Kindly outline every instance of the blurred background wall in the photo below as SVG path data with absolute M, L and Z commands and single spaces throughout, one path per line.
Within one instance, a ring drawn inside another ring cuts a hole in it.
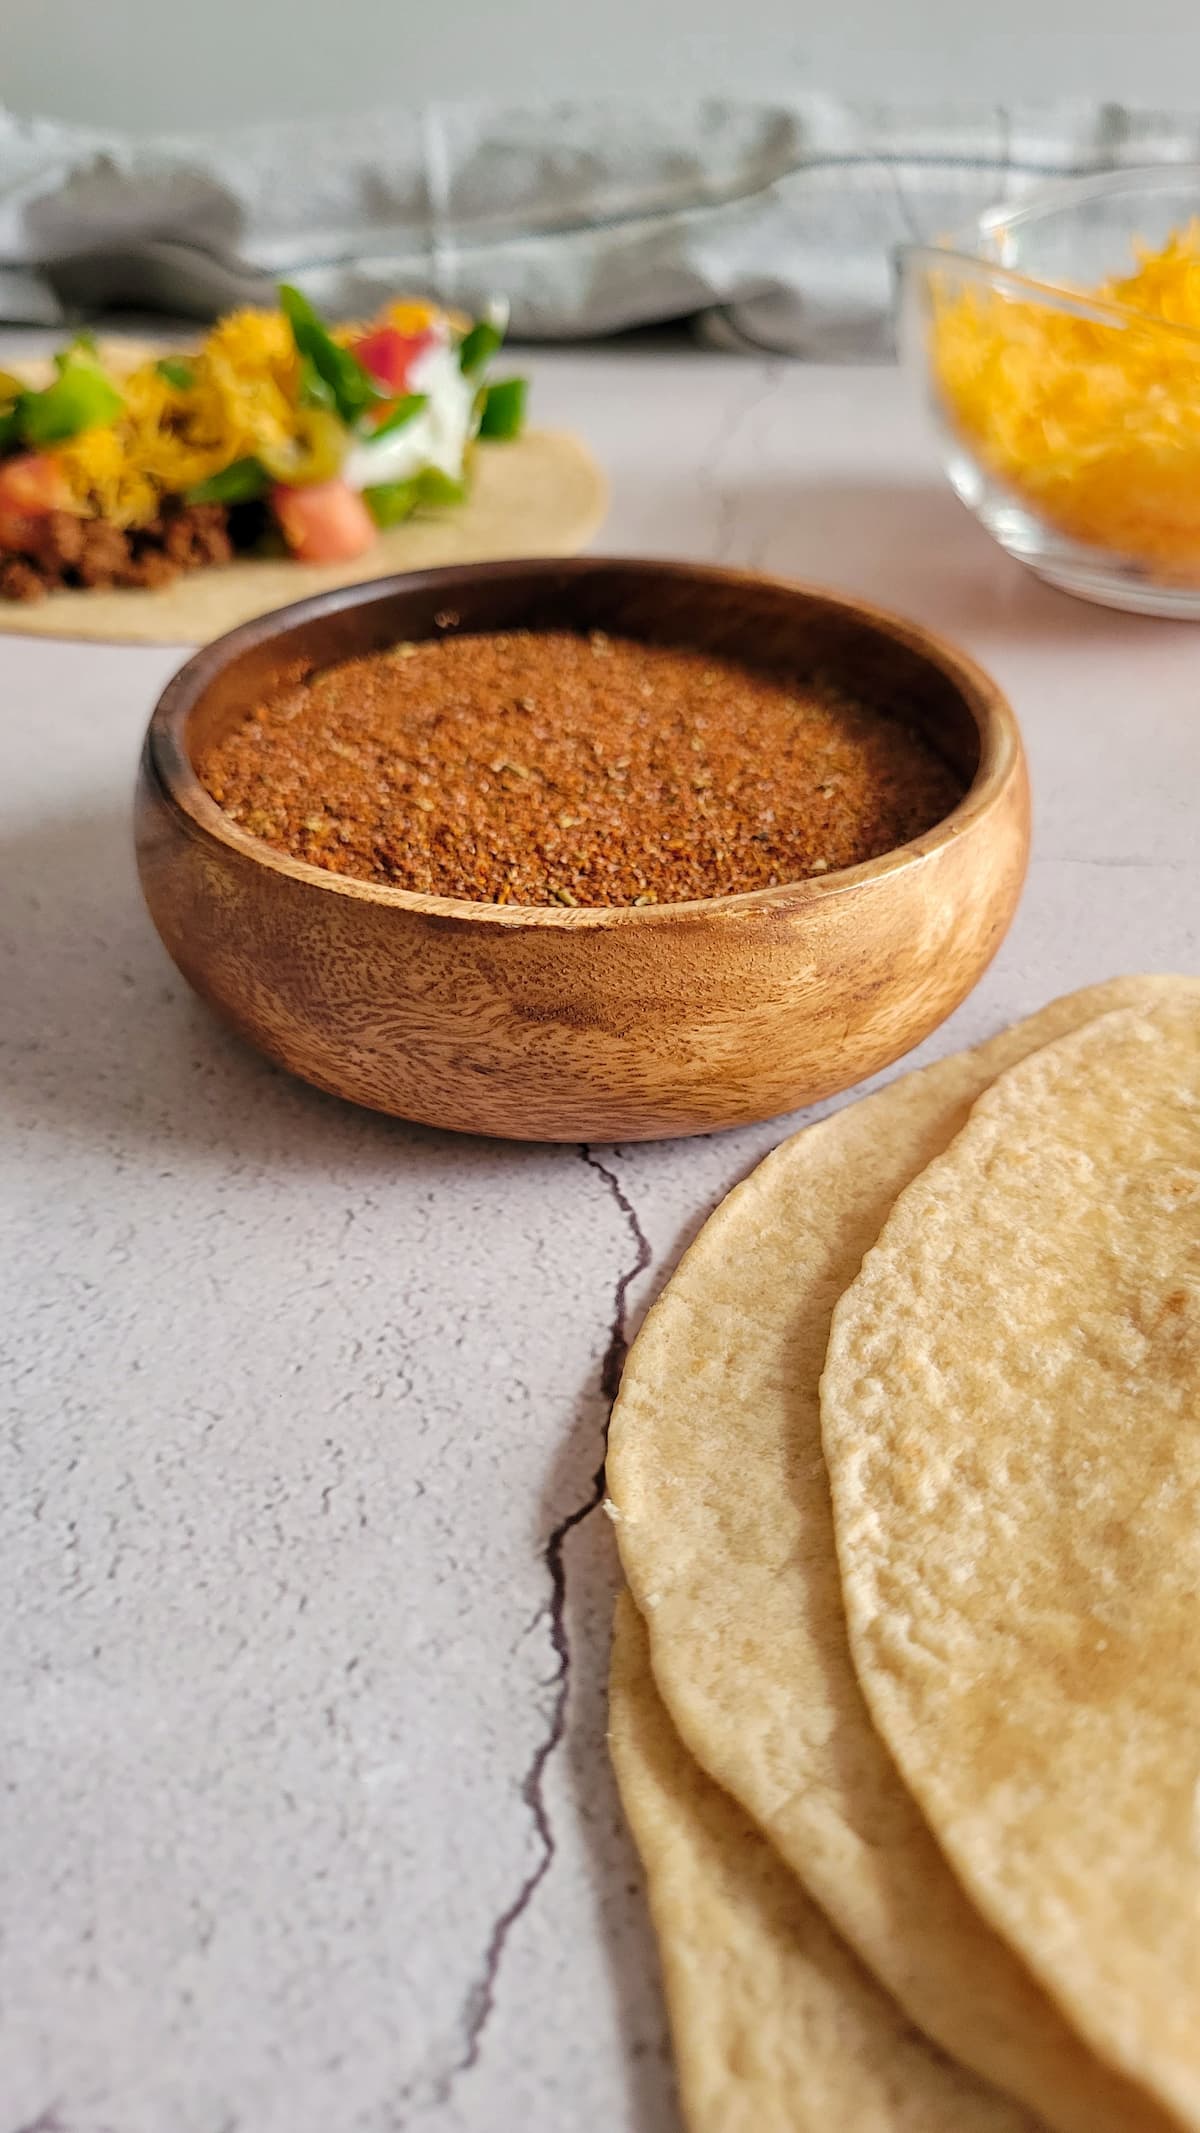
M 1200 5 L 1197 0 L 857 0 L 850 6 L 812 0 L 410 0 L 60 0 L 0 0 L 0 99 L 12 109 L 145 132 L 453 97 L 545 98 L 563 96 L 724 92 L 768 96 L 803 85 L 869 98 L 1007 100 L 1078 93 L 1180 109 L 1200 100 Z

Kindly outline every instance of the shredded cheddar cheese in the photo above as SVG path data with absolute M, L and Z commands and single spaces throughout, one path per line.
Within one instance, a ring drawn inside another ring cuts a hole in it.
M 1075 316 L 1068 310 L 978 283 L 955 282 L 950 267 L 933 286 L 932 370 L 951 425 L 986 468 L 1025 504 L 1070 538 L 1119 554 L 1170 577 L 1200 577 L 1200 225 L 1198 220 L 1155 253 L 1139 248 L 1134 272 L 1077 295 L 1120 307 L 1126 316 L 1111 322 Z
M 224 318 L 187 361 L 193 381 L 185 390 L 171 384 L 153 361 L 140 365 L 120 382 L 125 406 L 113 424 L 86 430 L 55 449 L 78 509 L 126 528 L 148 523 L 159 512 L 163 495 L 180 495 L 239 458 L 286 445 L 298 436 L 303 417 L 298 405 L 297 359 L 290 329 L 281 313 L 243 310 Z
M 407 335 L 416 336 L 428 330 L 434 323 L 438 315 L 435 307 L 427 302 L 419 300 L 398 300 L 389 305 L 386 314 L 388 322 Z

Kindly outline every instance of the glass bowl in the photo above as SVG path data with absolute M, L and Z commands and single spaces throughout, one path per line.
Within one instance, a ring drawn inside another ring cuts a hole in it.
M 1175 165 L 1059 184 L 983 216 L 963 241 L 909 249 L 902 259 L 901 346 L 903 361 L 920 377 L 937 425 L 945 469 L 957 493 L 1005 550 L 1055 586 L 1103 604 L 1152 614 L 1200 618 L 1200 166 Z M 1131 286 L 1141 255 L 1152 254 L 1191 233 L 1159 280 L 1158 310 L 1148 309 L 1144 274 Z

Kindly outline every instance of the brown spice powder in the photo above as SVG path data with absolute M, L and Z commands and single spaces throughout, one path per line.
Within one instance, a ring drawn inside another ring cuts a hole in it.
M 196 765 L 205 787 L 232 818 L 279 850 L 349 876 L 475 901 L 602 906 L 687 900 L 777 885 L 856 864 L 904 843 L 941 820 L 962 795 L 962 781 L 914 730 L 835 693 L 699 652 L 606 637 L 517 631 L 406 644 L 322 671 L 266 703 Z

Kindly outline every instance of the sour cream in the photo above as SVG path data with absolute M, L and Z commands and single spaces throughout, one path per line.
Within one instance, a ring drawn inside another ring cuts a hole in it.
M 462 376 L 456 348 L 443 340 L 425 349 L 412 365 L 407 389 L 427 396 L 427 405 L 399 429 L 377 440 L 360 440 L 351 447 L 341 470 L 343 479 L 358 491 L 409 479 L 430 466 L 456 481 L 463 476 L 465 450 L 476 429 L 475 404 L 478 383 Z

